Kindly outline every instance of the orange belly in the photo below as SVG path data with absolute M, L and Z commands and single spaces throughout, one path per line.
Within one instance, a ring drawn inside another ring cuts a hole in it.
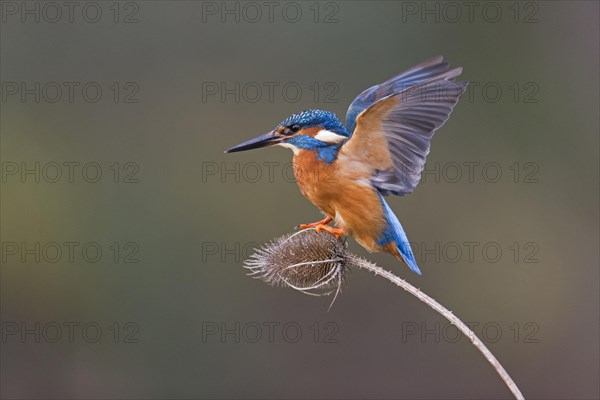
M 377 251 L 382 249 L 377 245 L 377 239 L 381 236 L 386 223 L 382 204 L 378 192 L 369 183 L 367 177 L 358 175 L 355 171 L 344 169 L 343 165 L 336 161 L 331 164 L 327 165 L 320 161 L 312 151 L 300 151 L 294 158 L 294 172 L 298 186 L 305 197 L 333 219 L 338 227 L 343 229 L 369 251 Z

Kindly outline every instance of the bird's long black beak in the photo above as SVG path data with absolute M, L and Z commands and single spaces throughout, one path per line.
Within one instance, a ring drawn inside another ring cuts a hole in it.
M 253 139 L 249 140 L 231 148 L 225 151 L 225 153 L 229 153 L 242 151 L 264 147 L 273 145 L 279 143 L 284 138 L 275 131 L 271 131 Z

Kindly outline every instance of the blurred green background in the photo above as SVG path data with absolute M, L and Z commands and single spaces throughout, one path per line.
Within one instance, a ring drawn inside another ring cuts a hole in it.
M 163 1 L 54 3 L 2 1 L 1 36 L 1 320 L 1 396 L 5 398 L 505 398 L 511 394 L 478 352 L 430 309 L 387 282 L 362 271 L 353 271 L 329 313 L 330 298 L 312 298 L 288 289 L 272 288 L 247 276 L 241 262 L 256 245 L 292 231 L 294 225 L 321 219 L 318 210 L 303 198 L 290 176 L 291 152 L 280 148 L 225 155 L 222 150 L 269 130 L 291 113 L 311 108 L 329 109 L 344 118 L 347 106 L 359 92 L 439 53 L 456 66 L 464 66 L 463 78 L 472 82 L 447 124 L 434 138 L 424 181 L 411 196 L 389 199 L 414 246 L 424 276 L 418 277 L 389 255 L 368 254 L 350 238 L 351 250 L 406 278 L 471 323 L 529 398 L 599 398 L 599 142 L 599 8 L 597 2 L 478 2 L 474 9 L 465 2 L 336 1 L 332 2 L 225 2 Z

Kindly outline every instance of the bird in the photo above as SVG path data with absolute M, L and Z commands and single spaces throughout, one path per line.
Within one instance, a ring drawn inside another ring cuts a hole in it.
M 324 213 L 325 218 L 316 222 L 298 225 L 299 230 L 313 228 L 318 232 L 326 231 L 336 236 L 349 235 L 368 251 L 390 253 L 416 273 L 422 275 L 406 234 L 399 220 L 385 200 L 388 195 L 404 196 L 412 192 L 419 183 L 433 135 L 448 119 L 459 99 L 466 89 L 468 81 L 455 81 L 462 72 L 462 67 L 451 68 L 441 55 L 421 63 L 383 82 L 366 89 L 353 100 L 347 111 L 345 126 L 333 112 L 313 109 L 290 115 L 271 131 L 226 150 L 225 154 L 276 145 L 293 150 L 293 168 L 296 181 L 303 195 Z M 333 221 L 335 226 L 328 225 Z

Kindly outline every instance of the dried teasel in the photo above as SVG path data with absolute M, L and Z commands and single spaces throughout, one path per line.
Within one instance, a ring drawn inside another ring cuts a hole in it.
M 347 271 L 353 262 L 353 256 L 348 252 L 346 242 L 326 232 L 318 233 L 313 229 L 308 229 L 278 238 L 256 250 L 246 261 L 244 266 L 252 272 L 249 274 L 274 286 L 290 287 L 309 295 L 325 295 L 333 293 L 339 293 Z
M 307 294 L 318 296 L 335 292 L 332 305 L 339 293 L 347 272 L 352 267 L 365 269 L 390 281 L 419 299 L 445 318 L 465 335 L 493 367 L 517 399 L 523 399 L 523 396 L 516 384 L 495 357 L 470 328 L 449 310 L 419 289 L 392 273 L 372 263 L 349 252 L 345 241 L 334 236 L 327 232 L 317 232 L 313 229 L 306 229 L 274 240 L 258 249 L 245 262 L 244 267 L 250 270 L 250 275 L 262 280 L 274 286 L 290 287 Z

